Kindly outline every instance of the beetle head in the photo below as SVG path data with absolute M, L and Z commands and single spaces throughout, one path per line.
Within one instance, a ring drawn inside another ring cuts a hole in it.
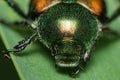
M 78 45 L 76 41 L 72 40 L 65 40 L 67 41 L 62 40 L 61 41 L 57 41 L 56 45 L 54 47 L 54 52 L 55 56 L 54 54 L 55 57 L 56 65 L 60 67 L 77 67 L 79 65 L 80 57 L 81 52 L 82 48 L 80 45 Z

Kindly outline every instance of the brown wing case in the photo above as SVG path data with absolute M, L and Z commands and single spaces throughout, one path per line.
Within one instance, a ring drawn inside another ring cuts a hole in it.
M 43 11 L 50 5 L 56 2 L 60 1 L 61 0 L 34 0 L 34 6 L 35 10 L 39 13 Z
M 102 0 L 76 0 L 80 3 L 82 3 L 89 7 L 93 13 L 99 16 L 102 12 L 102 7 L 103 9 L 102 5 L 103 7 Z M 52 4 L 58 2 L 62 1 L 60 0 L 34 0 L 34 6 L 35 10 L 39 13 L 43 11 Z
M 102 13 L 103 6 L 102 1 L 103 0 L 78 0 L 78 2 L 82 3 L 89 7 L 92 11 L 92 12 L 98 16 Z

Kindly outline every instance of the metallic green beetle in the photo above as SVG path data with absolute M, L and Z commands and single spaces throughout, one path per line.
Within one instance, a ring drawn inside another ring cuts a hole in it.
M 118 16 L 119 16 L 118 12 L 120 11 L 120 8 L 116 11 L 110 19 L 107 19 L 106 15 L 105 14 L 105 8 L 104 1 L 102 0 L 76 0 L 31 0 L 30 2 L 30 6 L 28 15 L 26 16 L 18 6 L 13 0 L 5 0 L 8 5 L 14 9 L 20 16 L 26 19 L 27 20 L 21 23 L 23 24 L 16 22 L 18 23 L 13 23 L 13 25 L 29 25 L 33 30 L 33 35 L 32 35 L 28 38 L 19 42 L 18 46 L 17 44 L 13 49 L 10 49 L 2 52 L 7 56 L 10 52 L 19 52 L 21 51 L 34 40 L 37 38 L 38 39 L 49 49 L 50 49 L 53 57 L 54 57 L 56 66 L 60 67 L 61 68 L 68 68 L 72 69 L 71 75 L 74 76 L 79 72 L 79 69 L 83 69 L 88 58 L 89 58 L 89 54 L 95 42 L 98 38 L 102 30 L 109 29 L 109 31 L 111 30 L 107 27 L 102 28 L 102 23 L 108 23 L 114 19 Z M 8 22 L 3 20 L 0 20 L 0 22 L 7 25 L 12 24 Z

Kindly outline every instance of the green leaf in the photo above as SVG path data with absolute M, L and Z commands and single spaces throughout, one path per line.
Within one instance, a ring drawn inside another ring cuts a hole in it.
M 91 53 L 91 57 L 90 62 L 89 60 L 85 71 L 80 71 L 79 76 L 76 78 L 72 78 L 70 77 L 66 74 L 58 72 L 54 66 L 54 60 L 50 53 L 51 52 L 47 49 L 39 42 L 32 43 L 32 45 L 28 46 L 24 51 L 17 55 L 10 54 L 10 55 L 21 80 L 120 80 L 120 75 L 119 77 L 120 71 L 120 61 L 119 63 L 120 57 L 120 38 L 106 34 L 106 36 L 101 38 L 97 43 L 95 50 Z M 13 47 L 15 45 L 21 40 L 23 39 L 23 34 L 27 35 L 28 37 L 30 34 L 22 31 L 26 31 L 25 30 L 21 30 L 14 28 L 10 26 L 5 26 L 7 25 L 0 24 L 0 36 L 2 39 L 7 49 L 9 49 Z M 0 18 L 3 18 L 9 21 L 14 21 L 18 20 L 18 21 L 22 20 L 14 11 L 5 4 L 3 0 L 1 0 L 0 3 Z M 110 14 L 107 15 L 110 15 L 114 11 L 119 4 L 117 0 L 110 0 L 112 1 L 106 0 L 109 10 Z M 109 25 L 113 27 L 111 28 L 120 32 L 120 17 L 119 17 L 115 20 Z M 23 10 L 27 12 L 27 8 L 26 7 L 28 4 L 28 0 L 19 0 L 20 1 L 17 1 L 22 8 Z M 24 5 L 23 3 L 25 1 Z M 24 7 L 22 6 L 25 5 Z M 110 11 L 113 10 L 112 12 Z M 13 26 L 16 27 L 18 26 Z M 23 26 L 22 29 L 24 28 Z M 5 74 L 8 75 L 10 74 Z M 113 9 L 112 7 L 113 5 Z

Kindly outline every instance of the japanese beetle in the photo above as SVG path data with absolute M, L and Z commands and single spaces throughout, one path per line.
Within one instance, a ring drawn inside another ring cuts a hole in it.
M 8 56 L 9 53 L 14 52 L 19 52 L 25 49 L 25 47 L 35 40 L 35 39 L 39 39 L 41 43 L 43 43 L 47 48 L 51 50 L 51 53 L 55 60 L 56 67 L 57 66 L 61 68 L 68 68 L 72 69 L 71 75 L 74 76 L 79 73 L 79 69 L 83 69 L 85 66 L 86 62 L 88 59 L 92 48 L 99 36 L 102 31 L 107 30 L 115 34 L 118 34 L 104 25 L 110 22 L 118 16 L 119 16 L 120 8 L 120 6 L 110 19 L 106 15 L 106 9 L 104 0 L 31 0 L 30 2 L 30 6 L 28 15 L 25 15 L 16 3 L 12 0 L 5 0 L 7 4 L 15 10 L 21 17 L 25 18 L 25 21 L 22 22 L 22 25 L 29 25 L 33 30 L 33 35 L 30 36 L 30 37 L 19 42 L 18 46 L 17 44 L 13 49 L 10 49 L 2 52 L 6 55 L 4 56 Z M 9 25 L 10 23 L 6 21 L 2 20 L 0 20 L 1 23 Z M 16 22 L 12 24 L 21 25 L 21 22 Z

